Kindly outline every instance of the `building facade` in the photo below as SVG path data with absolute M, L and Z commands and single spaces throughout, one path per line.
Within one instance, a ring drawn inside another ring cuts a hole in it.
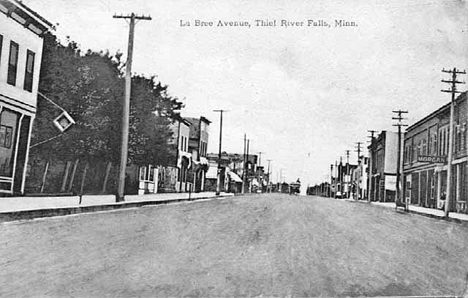
M 0 194 L 23 194 L 30 143 L 31 131 L 37 107 L 38 87 L 43 45 L 43 35 L 53 27 L 50 23 L 19 1 L 7 0 L 0 0 Z
M 193 191 L 198 192 L 205 191 L 206 174 L 209 166 L 207 156 L 209 136 L 209 126 L 211 121 L 204 117 L 198 118 L 185 118 L 190 124 L 189 143 L 188 145 L 192 160 L 192 166 L 189 172 L 189 179 L 193 185 Z
M 368 147 L 371 168 L 370 166 L 369 195 L 371 201 L 388 202 L 394 202 L 396 197 L 396 178 L 398 158 L 398 133 L 386 131 L 382 131 L 377 137 L 373 139 L 371 143 Z
M 404 166 L 404 192 L 406 200 L 415 205 L 432 208 L 444 209 L 446 198 L 449 140 L 450 102 L 409 127 L 405 133 L 403 162 Z M 456 98 L 454 113 L 453 153 L 450 206 L 450 211 L 466 212 L 467 192 L 467 127 L 468 111 L 467 107 L 466 92 Z

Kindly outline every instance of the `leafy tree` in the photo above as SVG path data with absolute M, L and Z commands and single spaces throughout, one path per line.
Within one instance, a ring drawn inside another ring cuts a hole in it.
M 59 132 L 54 126 L 52 121 L 62 112 L 60 108 L 39 96 L 37 115 L 33 126 L 32 145 L 49 139 L 31 150 L 31 160 L 60 160 L 64 161 L 76 159 L 110 161 L 117 164 L 120 158 L 122 103 L 124 96 L 124 86 L 122 54 L 111 55 L 108 51 L 94 52 L 90 50 L 83 54 L 76 42 L 68 40 L 64 46 L 52 33 L 45 36 L 39 87 L 39 91 L 68 112 L 77 123 L 57 138 Z M 171 137 L 170 123 L 183 107 L 182 103 L 175 97 L 168 95 L 167 86 L 155 82 L 155 78 L 140 75 L 132 77 L 132 87 L 130 117 L 129 161 L 135 164 L 166 164 L 176 155 L 170 143 Z
M 169 96 L 167 92 L 167 87 L 155 82 L 154 77 L 148 78 L 141 76 L 133 76 L 132 82 L 130 117 L 129 158 L 133 164 L 142 165 L 151 164 L 155 165 L 159 164 L 166 165 L 175 160 L 176 148 L 171 141 L 172 137 L 172 132 L 169 127 L 174 117 L 179 113 L 183 106 L 181 102 L 176 98 Z

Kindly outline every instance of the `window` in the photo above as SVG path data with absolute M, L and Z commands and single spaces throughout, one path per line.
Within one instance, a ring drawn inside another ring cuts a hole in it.
M 10 52 L 9 57 L 8 70 L 7 83 L 11 85 L 16 85 L 16 78 L 17 72 L 18 56 L 19 48 L 18 44 L 12 41 L 11 40 L 10 47 Z
M 34 65 L 35 57 L 35 53 L 29 50 L 27 51 L 26 64 L 25 75 L 24 86 L 24 90 L 31 92 L 32 92 L 33 80 Z
M 0 34 L 0 62 L 1 60 L 1 56 L 3 41 L 3 35 Z
M 9 148 L 11 147 L 12 141 L 12 134 L 13 128 L 10 126 L 0 125 L 0 147 Z

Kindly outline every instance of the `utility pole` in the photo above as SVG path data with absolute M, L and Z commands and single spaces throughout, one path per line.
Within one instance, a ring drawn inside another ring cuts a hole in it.
M 268 189 L 270 186 L 270 191 L 271 193 L 270 180 L 270 171 L 271 161 L 273 160 L 269 159 L 266 161 L 268 161 L 268 165 L 267 176 L 268 180 L 267 178 L 267 192 L 269 192 Z
M 346 166 L 346 172 L 345 179 L 347 175 L 348 177 L 347 182 L 346 180 L 347 190 L 347 198 L 350 198 L 350 183 L 349 166 L 349 162 L 350 150 L 346 150 L 347 161 Z
M 227 110 L 223 110 L 221 109 L 219 110 L 212 110 L 215 112 L 219 112 L 220 114 L 220 124 L 219 143 L 218 163 L 217 176 L 217 180 L 216 195 L 218 196 L 220 195 L 221 187 L 221 168 L 222 142 L 222 131 L 223 117 L 223 113 L 226 112 L 227 112 Z
M 371 145 L 371 150 L 369 150 L 369 154 L 368 181 L 368 202 L 371 202 L 371 195 L 373 190 L 372 187 L 372 174 L 373 160 L 372 156 L 373 156 L 372 152 L 372 148 L 374 140 L 374 134 L 378 131 L 372 130 L 368 130 L 368 132 L 372 135 L 368 136 L 371 140 L 370 141 Z
M 398 148 L 397 153 L 398 151 L 397 161 L 396 190 L 397 196 L 396 200 L 398 201 L 397 205 L 402 202 L 401 191 L 401 162 L 401 127 L 404 126 L 409 126 L 407 125 L 402 123 L 402 120 L 404 120 L 407 118 L 403 118 L 402 115 L 408 113 L 408 111 L 396 110 L 398 111 L 392 111 L 392 112 L 397 114 L 397 116 L 396 117 L 392 117 L 393 120 L 397 120 L 397 123 L 392 125 L 398 127 Z M 404 201 L 405 206 L 405 210 L 408 210 L 408 203 L 406 199 Z
M 124 15 L 114 15 L 113 18 L 130 19 L 129 26 L 129 31 L 128 50 L 126 66 L 125 85 L 125 95 L 123 107 L 122 130 L 122 134 L 121 153 L 119 177 L 118 185 L 117 202 L 125 201 L 124 200 L 125 176 L 128 152 L 129 124 L 130 97 L 131 91 L 131 72 L 133 53 L 134 36 L 135 20 L 149 20 L 153 19 L 149 16 L 138 16 L 132 12 L 130 15 L 122 16 Z
M 356 152 L 358 153 L 358 158 L 359 176 L 355 178 L 357 178 L 356 184 L 357 196 L 358 201 L 360 197 L 360 182 L 362 174 L 362 171 L 363 167 L 361 162 L 360 164 L 361 148 L 362 142 L 356 142 L 357 148 Z
M 247 140 L 245 132 L 244 135 L 244 140 L 243 157 L 243 172 L 242 179 L 242 192 L 244 195 L 245 191 L 245 187 L 246 169 L 246 150 Z
M 343 198 L 343 171 L 342 156 L 340 156 L 340 161 L 338 171 L 339 178 L 340 194 L 341 194 L 340 199 Z
M 247 161 L 246 162 L 246 179 L 248 183 L 248 176 L 249 170 L 248 166 L 249 158 L 249 151 L 250 139 L 247 139 L 246 156 Z M 250 191 L 250 185 L 248 185 L 249 189 L 249 193 Z
M 450 115 L 449 136 L 448 159 L 447 180 L 447 184 L 445 206 L 444 213 L 445 217 L 449 217 L 451 194 L 451 181 L 452 173 L 453 151 L 453 142 L 454 114 L 455 98 L 455 94 L 463 92 L 456 91 L 456 84 L 463 84 L 465 83 L 457 80 L 457 74 L 466 74 L 466 71 L 460 71 L 455 68 L 452 70 L 447 70 L 443 69 L 442 72 L 452 74 L 452 80 L 442 80 L 442 82 L 451 84 L 451 90 L 440 90 L 443 92 L 452 93 L 450 108 Z
M 338 163 L 336 159 L 335 162 L 335 173 L 334 190 L 335 190 L 334 193 L 334 199 L 336 199 L 336 197 L 338 189 L 338 185 L 337 181 L 338 183 L 339 174 Z

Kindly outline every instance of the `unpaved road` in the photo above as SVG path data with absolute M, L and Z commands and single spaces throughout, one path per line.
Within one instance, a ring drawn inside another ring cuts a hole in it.
M 0 224 L 0 297 L 225 297 L 256 296 L 271 297 L 426 295 L 461 295 L 465 288 L 465 280 L 468 270 L 468 228 L 461 225 L 364 204 L 316 197 L 291 196 L 275 194 L 232 198 L 228 199 L 134 209 Z

